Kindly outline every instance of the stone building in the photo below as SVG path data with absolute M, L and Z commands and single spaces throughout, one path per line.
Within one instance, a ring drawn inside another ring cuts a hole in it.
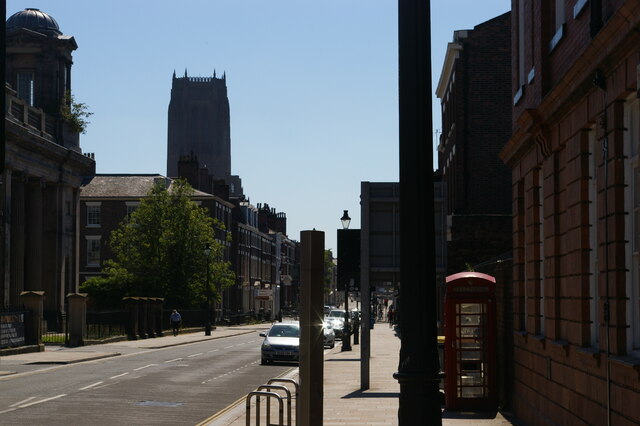
M 208 169 L 209 174 L 216 180 L 223 180 L 229 187 L 231 197 L 243 195 L 240 177 L 231 174 L 231 150 L 229 105 L 226 82 L 226 74 L 217 79 L 215 71 L 213 77 L 188 77 L 186 69 L 183 77 L 177 77 L 174 71 L 172 82 L 171 97 L 168 112 L 167 177 L 179 177 L 178 161 L 185 157 L 196 157 L 201 167 Z
M 514 368 L 513 411 L 528 424 L 640 424 L 640 373 L 640 161 L 638 156 L 640 140 L 639 82 L 640 78 L 640 3 L 636 1 L 611 1 L 559 0 L 548 2 L 512 0 L 512 101 L 513 107 L 512 136 L 500 155 L 512 172 L 513 246 Z
M 19 296 L 22 291 L 44 291 L 44 311 L 65 313 L 65 296 L 78 290 L 79 279 L 77 218 L 79 210 L 79 188 L 84 181 L 95 174 L 95 162 L 92 155 L 83 155 L 79 145 L 78 133 L 61 115 L 60 108 L 71 85 L 72 52 L 78 47 L 72 36 L 63 35 L 56 21 L 49 15 L 36 9 L 26 9 L 11 16 L 6 22 L 5 151 L 5 164 L 1 178 L 2 242 L 0 248 L 3 307 L 14 307 L 21 304 Z

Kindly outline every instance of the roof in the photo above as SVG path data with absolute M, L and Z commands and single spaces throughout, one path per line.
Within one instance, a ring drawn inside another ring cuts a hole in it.
M 98 174 L 87 184 L 81 188 L 81 198 L 126 198 L 139 199 L 145 197 L 153 187 L 156 181 L 162 182 L 171 185 L 173 180 L 158 174 L 140 174 L 136 175 L 126 174 Z M 198 198 L 216 198 L 212 195 L 195 189 L 193 197 Z
M 24 28 L 43 34 L 51 36 L 60 36 L 62 33 L 59 28 L 58 24 L 54 18 L 36 8 L 27 8 L 24 10 L 13 14 L 6 22 L 6 31 L 12 31 Z

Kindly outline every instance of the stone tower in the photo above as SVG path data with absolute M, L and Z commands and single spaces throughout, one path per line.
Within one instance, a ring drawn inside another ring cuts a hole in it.
M 206 167 L 211 175 L 218 179 L 224 179 L 229 185 L 231 176 L 230 125 L 229 104 L 227 95 L 226 78 L 225 74 L 221 79 L 216 77 L 215 70 L 213 77 L 188 77 L 186 69 L 183 77 L 177 77 L 174 71 L 172 84 L 171 97 L 168 112 L 168 131 L 167 176 L 172 177 L 178 177 L 178 162 L 181 156 L 190 155 L 196 155 L 202 167 Z

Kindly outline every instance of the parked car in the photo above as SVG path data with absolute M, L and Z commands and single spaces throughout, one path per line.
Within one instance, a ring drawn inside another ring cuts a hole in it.
M 324 310 L 324 315 L 325 317 L 328 316 L 328 315 L 333 308 L 332 306 L 328 305 L 324 305 L 323 312 Z
M 325 348 L 327 346 L 330 348 L 334 348 L 335 344 L 335 332 L 332 326 L 326 322 L 323 323 L 324 344 Z
M 299 362 L 299 347 L 300 329 L 299 322 L 290 322 L 286 323 L 277 323 L 273 325 L 268 332 L 261 332 L 260 336 L 265 337 L 261 347 L 261 364 L 268 364 L 276 361 L 291 362 Z

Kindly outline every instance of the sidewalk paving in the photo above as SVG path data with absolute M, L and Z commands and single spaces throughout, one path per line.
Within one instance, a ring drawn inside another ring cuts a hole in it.
M 340 344 L 325 353 L 323 400 L 323 425 L 329 426 L 348 425 L 398 425 L 397 417 L 400 387 L 393 374 L 397 369 L 400 346 L 400 340 L 386 323 L 377 323 L 371 333 L 370 390 L 360 391 L 360 345 L 352 345 L 352 352 L 341 352 Z M 443 425 L 472 425 L 489 426 L 518 424 L 508 420 L 500 413 L 493 414 L 483 413 L 459 413 L 443 412 Z M 246 426 L 246 399 L 239 399 L 235 404 L 206 420 L 200 425 L 233 426 Z M 278 417 L 277 406 L 274 402 L 271 411 L 271 422 L 277 425 Z M 266 424 L 266 402 L 262 401 L 261 424 Z M 251 424 L 255 424 L 255 397 L 251 405 Z M 290 376 L 299 381 L 297 368 Z

